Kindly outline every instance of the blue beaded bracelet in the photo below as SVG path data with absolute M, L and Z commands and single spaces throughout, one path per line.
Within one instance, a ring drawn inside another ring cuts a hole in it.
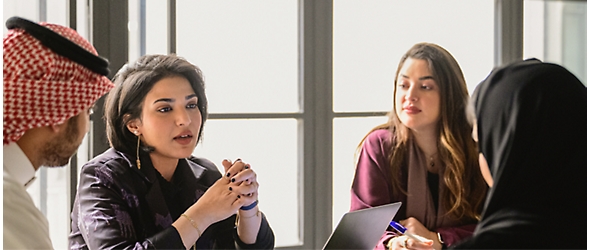
M 257 206 L 258 202 L 258 200 L 255 201 L 249 205 L 245 206 L 242 206 L 240 209 L 245 211 L 250 210 Z

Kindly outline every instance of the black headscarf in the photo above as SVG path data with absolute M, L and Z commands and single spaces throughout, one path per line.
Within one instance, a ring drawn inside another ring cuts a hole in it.
M 477 122 L 477 130 L 480 150 L 487 160 L 494 183 L 488 194 L 481 220 L 471 238 L 456 246 L 456 248 L 484 248 L 573 249 L 586 249 L 587 233 L 587 91 L 585 86 L 572 74 L 561 66 L 532 59 L 510 64 L 494 70 L 476 89 L 473 98 Z

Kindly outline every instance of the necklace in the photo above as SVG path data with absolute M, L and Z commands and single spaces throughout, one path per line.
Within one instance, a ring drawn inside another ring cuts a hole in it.
M 429 157 L 429 161 L 428 165 L 429 163 L 430 168 L 433 168 L 435 165 L 435 160 L 434 158 L 437 154 L 437 152 L 435 153 L 431 156 Z

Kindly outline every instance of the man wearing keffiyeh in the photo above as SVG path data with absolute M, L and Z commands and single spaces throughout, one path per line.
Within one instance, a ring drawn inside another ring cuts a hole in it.
M 50 167 L 65 166 L 77 149 L 88 130 L 90 113 L 94 102 L 109 91 L 114 85 L 108 78 L 108 61 L 98 56 L 95 48 L 75 31 L 67 27 L 48 23 L 37 23 L 17 17 L 12 17 L 5 22 L 9 32 L 3 40 L 3 162 L 4 166 L 3 197 L 3 233 L 4 249 L 52 249 L 47 220 L 35 206 L 25 188 L 34 180 L 35 172 L 42 166 Z

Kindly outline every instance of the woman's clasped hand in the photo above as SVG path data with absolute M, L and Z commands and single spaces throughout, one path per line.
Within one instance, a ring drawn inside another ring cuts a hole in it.
M 235 162 L 225 159 L 222 163 L 225 169 L 225 176 L 214 183 L 194 205 L 198 207 L 198 210 L 210 215 L 210 224 L 225 219 L 238 212 L 244 213 L 239 209 L 257 202 L 259 185 L 256 179 L 256 173 L 251 169 L 250 165 L 238 159 Z M 257 209 L 250 209 L 257 213 Z

